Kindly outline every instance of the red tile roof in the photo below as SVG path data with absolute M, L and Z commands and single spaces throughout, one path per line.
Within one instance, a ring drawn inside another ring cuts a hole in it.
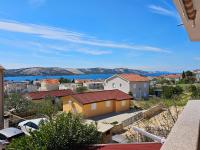
M 102 91 L 88 92 L 76 94 L 74 94 L 71 96 L 80 102 L 80 103 L 85 104 L 96 102 L 104 101 L 109 100 L 120 100 L 131 99 L 133 98 L 129 95 L 119 90 L 115 89 L 116 90 L 106 90 Z
M 176 79 L 177 78 L 181 78 L 181 75 L 179 74 L 168 74 L 170 75 L 165 75 L 162 77 L 167 78 Z
M 120 74 L 117 76 L 121 76 L 120 77 L 125 79 L 129 81 L 141 81 L 139 82 L 144 81 L 148 81 L 150 80 L 146 77 L 140 75 L 134 74 Z
M 41 81 L 44 82 L 48 84 L 59 84 L 60 83 L 59 80 L 55 79 L 45 79 Z
M 67 90 L 59 90 L 49 91 L 45 91 L 31 92 L 27 94 L 29 98 L 31 98 L 33 100 L 37 100 L 42 99 L 48 96 L 55 97 L 61 97 L 71 95 L 75 93 L 71 90 L 69 89 Z
M 157 143 L 139 143 L 137 144 L 102 144 L 94 146 L 91 146 L 91 150 L 93 149 L 102 150 L 160 150 L 162 145 L 163 144 Z

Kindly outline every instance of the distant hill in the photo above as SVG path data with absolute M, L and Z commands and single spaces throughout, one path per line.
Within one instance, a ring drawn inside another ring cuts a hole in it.
M 68 68 L 50 67 L 33 67 L 29 68 L 13 69 L 11 69 L 5 70 L 5 76 L 11 76 L 9 77 L 18 76 L 47 76 L 64 75 L 83 74 L 112 74 L 129 73 L 133 73 L 148 76 L 157 76 L 165 74 L 169 74 L 169 72 L 165 72 L 159 71 L 152 72 L 133 69 L 125 68 L 116 68 L 112 69 L 106 68 Z
M 43 76 L 47 76 L 60 75 L 68 75 L 75 74 L 71 72 L 66 69 L 55 67 L 33 67 L 31 68 L 27 68 L 15 69 L 11 69 L 5 70 L 5 76 L 41 76 L 39 75 Z

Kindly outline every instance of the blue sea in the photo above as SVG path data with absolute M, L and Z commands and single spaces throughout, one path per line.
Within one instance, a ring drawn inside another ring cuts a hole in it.
M 83 74 L 79 75 L 71 75 L 55 76 L 25 76 L 9 77 L 4 77 L 4 80 L 11 81 L 20 82 L 18 81 L 34 80 L 49 79 L 58 79 L 62 77 L 64 78 L 73 80 L 74 79 L 105 79 L 110 77 L 114 74 Z

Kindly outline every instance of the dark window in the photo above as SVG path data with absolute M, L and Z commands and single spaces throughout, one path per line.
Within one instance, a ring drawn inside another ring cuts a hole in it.
M 24 126 L 28 126 L 35 129 L 38 129 L 38 126 L 35 124 L 31 122 L 27 122 Z
M 7 138 L 5 135 L 1 134 L 0 135 L 0 140 L 6 140 Z

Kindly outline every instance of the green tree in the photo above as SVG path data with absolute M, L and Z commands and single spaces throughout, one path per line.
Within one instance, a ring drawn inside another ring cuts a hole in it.
M 32 109 L 32 102 L 28 100 L 19 94 L 15 93 L 14 94 L 10 94 L 6 96 L 8 97 L 5 97 L 4 104 L 4 109 L 7 111 L 12 111 L 12 112 L 17 114 L 20 113 L 26 113 Z
M 60 111 L 62 110 L 62 106 L 60 105 L 63 105 L 59 102 L 54 102 L 52 97 L 46 97 L 45 99 L 38 103 L 36 103 L 34 109 L 35 107 L 35 111 L 37 115 L 40 115 L 45 116 L 49 118 L 53 117 L 52 116 L 57 114 L 59 110 Z
M 171 86 L 163 86 L 162 89 L 163 89 L 163 93 L 162 93 L 164 98 L 168 99 L 171 98 L 172 98 L 173 94 L 173 87 Z
M 68 79 L 61 77 L 59 80 L 60 83 L 71 83 L 73 82 L 69 79 Z
M 192 72 L 188 70 L 188 71 L 185 72 L 185 76 L 188 78 L 193 77 L 194 73 L 193 75 L 193 72 Z
M 49 120 L 48 122 L 40 124 L 40 129 L 31 133 L 31 136 L 26 136 L 12 140 L 11 144 L 7 146 L 7 149 L 10 150 L 16 149 L 23 150 L 72 150 L 85 149 L 88 145 L 93 144 L 97 144 L 99 143 L 101 138 L 101 134 L 97 131 L 97 127 L 93 124 L 88 124 L 84 123 L 83 119 L 78 115 L 74 115 L 70 113 L 65 113 L 58 115 Z
M 173 94 L 179 95 L 183 93 L 183 88 L 179 86 L 175 86 L 174 88 L 173 86 Z
M 184 80 L 186 76 L 184 71 L 183 70 L 182 77 Z
M 163 86 L 163 97 L 169 99 L 176 95 L 178 95 L 182 94 L 183 90 L 182 87 L 178 86 L 172 87 L 174 86 Z
M 76 90 L 77 93 L 82 93 L 88 90 L 87 87 L 83 86 L 79 87 L 77 87 Z

